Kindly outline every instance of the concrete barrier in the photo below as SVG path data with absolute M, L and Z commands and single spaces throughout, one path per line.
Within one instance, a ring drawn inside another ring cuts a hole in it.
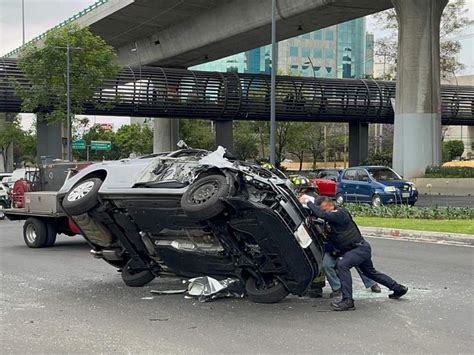
M 474 196 L 474 178 L 414 178 L 410 179 L 417 187 L 420 194 L 435 195 L 444 195 L 467 196 Z

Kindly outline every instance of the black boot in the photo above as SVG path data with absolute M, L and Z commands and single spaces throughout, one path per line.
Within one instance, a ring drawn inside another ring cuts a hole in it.
M 322 288 L 312 288 L 312 287 L 307 291 L 306 295 L 311 298 L 322 298 L 323 296 L 323 292 Z
M 355 306 L 353 300 L 346 299 L 342 299 L 344 300 L 336 301 L 332 302 L 331 305 L 332 309 L 335 311 L 346 311 L 355 310 Z
M 404 295 L 408 292 L 408 287 L 398 284 L 392 291 L 394 292 L 389 295 L 390 300 L 391 299 L 398 299 Z

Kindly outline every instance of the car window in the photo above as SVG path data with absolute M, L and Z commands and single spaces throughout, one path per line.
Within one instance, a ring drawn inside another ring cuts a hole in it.
M 401 178 L 396 172 L 389 168 L 385 168 L 381 167 L 383 168 L 372 168 L 368 169 L 369 172 L 374 179 L 379 181 L 394 180 L 401 180 Z
M 369 177 L 366 171 L 361 169 L 357 170 L 357 180 L 367 182 L 369 182 Z
M 347 170 L 344 175 L 343 179 L 348 180 L 356 180 L 356 172 L 358 171 L 354 170 Z

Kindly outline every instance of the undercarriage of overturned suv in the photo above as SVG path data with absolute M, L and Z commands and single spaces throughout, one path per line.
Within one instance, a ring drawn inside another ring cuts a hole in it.
M 321 228 L 316 224 L 307 222 L 309 217 L 285 182 L 267 170 L 256 165 L 221 159 L 221 163 L 209 162 L 213 153 L 207 155 L 203 154 L 175 156 L 152 161 L 133 187 L 127 190 L 101 192 L 100 185 L 107 183 L 108 175 L 105 180 L 86 173 L 62 198 L 63 207 L 78 226 L 92 246 L 93 255 L 104 260 L 122 270 L 122 278 L 128 286 L 142 286 L 158 276 L 175 276 L 186 278 L 209 276 L 219 279 L 233 277 L 241 280 L 250 299 L 256 302 L 276 302 L 290 294 L 303 295 L 320 270 L 322 254 Z M 85 201 L 70 198 L 78 188 L 91 181 L 99 186 L 93 186 Z

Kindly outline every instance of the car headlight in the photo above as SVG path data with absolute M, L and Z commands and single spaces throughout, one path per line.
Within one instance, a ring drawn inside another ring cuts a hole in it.
M 416 191 L 417 189 L 416 185 L 413 183 L 409 183 L 410 187 L 411 187 L 412 191 Z
M 384 189 L 385 192 L 396 192 L 396 187 L 394 186 L 386 186 Z

